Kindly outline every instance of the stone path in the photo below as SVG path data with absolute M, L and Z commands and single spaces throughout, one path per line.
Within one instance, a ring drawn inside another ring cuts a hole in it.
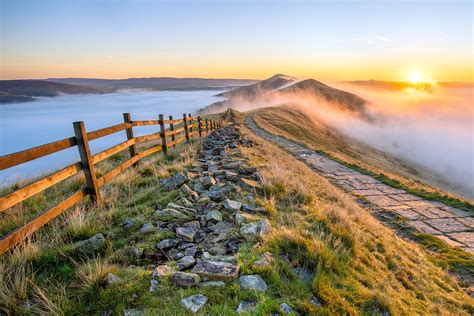
M 349 168 L 314 151 L 282 137 L 277 136 L 260 129 L 255 123 L 252 116 L 248 116 L 245 123 L 254 133 L 283 147 L 319 173 L 328 178 L 335 184 L 347 192 L 364 197 L 373 206 L 376 212 L 396 214 L 403 219 L 404 224 L 421 232 L 433 235 L 443 240 L 451 246 L 460 247 L 474 254 L 474 217 L 472 213 L 449 206 L 439 202 L 426 200 L 402 190 L 394 188 L 383 183 L 378 180 Z

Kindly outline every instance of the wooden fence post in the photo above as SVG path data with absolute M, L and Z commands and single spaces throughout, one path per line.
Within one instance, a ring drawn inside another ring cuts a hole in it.
M 206 117 L 205 122 L 205 123 L 206 133 L 210 132 L 209 131 L 208 120 Z
M 163 114 L 161 114 L 159 115 L 160 133 L 162 141 L 162 149 L 165 156 L 167 156 L 167 148 L 166 135 L 166 131 L 164 122 L 164 118 Z
M 188 127 L 186 114 L 183 114 L 183 120 L 185 132 L 186 139 L 189 144 L 189 142 L 190 140 Z
M 198 129 L 199 137 L 202 137 L 202 131 L 201 122 L 201 118 L 202 117 L 198 116 Z
M 97 180 L 94 167 L 92 160 L 87 135 L 83 121 L 73 122 L 74 131 L 81 160 L 81 162 L 86 180 L 88 194 L 90 194 L 93 201 L 95 201 L 98 205 L 102 205 L 102 201 L 99 187 L 97 183 Z
M 129 148 L 130 158 L 132 158 L 137 155 L 136 145 L 134 144 L 132 144 Z M 130 140 L 134 138 L 134 135 L 132 126 L 129 127 L 131 128 L 127 128 L 126 131 L 127 139 Z M 130 113 L 123 113 L 124 122 L 127 123 L 131 123 L 131 117 Z M 133 164 L 134 167 L 138 166 L 139 162 L 138 161 Z
M 192 137 L 192 134 L 193 130 L 192 126 L 189 128 L 190 132 L 190 136 Z M 192 118 L 191 114 L 188 114 L 188 118 Z M 190 125 L 192 125 L 192 123 L 193 120 L 188 121 L 191 123 Z
M 171 139 L 173 143 L 175 140 L 175 134 L 173 133 L 174 131 L 174 123 L 172 122 L 170 124 L 170 131 L 172 132 Z M 173 121 L 173 118 L 170 114 L 169 119 L 170 121 Z M 175 146 L 174 144 L 173 146 Z

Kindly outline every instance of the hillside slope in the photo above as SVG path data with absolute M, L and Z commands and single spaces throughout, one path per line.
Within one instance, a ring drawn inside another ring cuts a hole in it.
M 300 80 L 294 77 L 278 74 L 254 84 L 238 88 L 218 95 L 227 98 L 226 100 L 214 103 L 200 110 L 201 114 L 221 112 L 228 108 L 245 111 L 250 108 L 272 106 L 283 104 L 297 103 L 302 101 L 314 107 L 318 107 L 323 102 L 330 107 L 334 107 L 340 110 L 349 112 L 360 117 L 365 120 L 372 120 L 372 118 L 366 111 L 366 105 L 368 101 L 354 94 L 331 87 L 319 81 L 312 79 Z
M 66 214 L 16 251 L 1 259 L 0 270 L 4 287 L 0 289 L 0 308 L 7 314 L 37 313 L 42 314 L 133 314 L 189 315 L 183 300 L 193 296 L 199 315 L 230 315 L 245 307 L 249 313 L 261 315 L 280 313 L 289 309 L 304 315 L 313 314 L 445 314 L 468 315 L 474 311 L 474 302 L 445 270 L 434 265 L 420 247 L 402 240 L 367 214 L 355 201 L 280 148 L 255 136 L 241 124 L 243 118 L 234 116 L 237 126 L 213 134 L 214 140 L 201 147 L 199 143 L 172 152 L 170 157 L 131 169 L 106 186 L 106 207 L 100 208 L 85 204 Z M 219 266 L 240 266 L 239 279 L 232 270 L 220 283 L 200 282 L 200 278 L 191 274 L 204 261 L 217 259 L 224 261 Z M 93 237 L 102 234 L 100 247 L 78 248 L 77 242 Z M 176 218 L 159 219 L 163 214 L 179 214 L 204 219 L 189 221 Z M 254 190 L 240 179 L 255 176 L 260 187 Z M 203 228 L 198 239 L 188 239 L 191 227 Z M 259 221 L 267 222 L 265 230 L 246 226 Z M 25 212 L 38 205 L 29 203 L 16 211 Z M 36 196 L 35 203 L 45 203 L 47 196 Z M 226 197 L 252 207 L 222 201 Z M 250 276 L 256 282 L 244 282 L 240 276 Z M 192 254 L 179 259 L 179 250 Z M 242 236 L 256 236 L 241 244 Z M 121 161 L 118 154 L 112 161 Z M 206 241 L 200 241 L 203 233 Z M 212 253 L 204 255 L 204 249 Z
M 93 87 L 51 82 L 43 80 L 0 80 L 0 103 L 22 102 L 34 100 L 34 97 L 52 97 L 64 94 L 75 94 L 98 93 L 104 92 L 104 90 Z

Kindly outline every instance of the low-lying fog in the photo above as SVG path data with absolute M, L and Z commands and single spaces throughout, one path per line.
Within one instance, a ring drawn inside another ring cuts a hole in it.
M 208 90 L 204 91 L 157 91 L 123 92 L 95 95 L 68 95 L 51 98 L 42 98 L 34 102 L 0 105 L 0 156 L 8 154 L 72 136 L 74 135 L 72 121 L 84 121 L 88 131 L 99 129 L 123 122 L 122 112 L 130 112 L 134 120 L 147 120 L 158 119 L 158 114 L 171 115 L 175 118 L 182 118 L 183 113 L 192 113 L 201 107 L 223 99 L 213 96 L 223 91 L 219 90 Z M 77 148 L 71 148 L 64 151 L 5 170 L 0 171 L 0 186 L 63 167 L 79 159 Z M 125 140 L 125 132 L 120 132 L 98 140 L 91 142 L 91 150 L 95 153 L 120 142 Z M 135 135 L 138 136 L 159 131 L 159 126 L 149 126 L 134 128 Z
M 368 122 L 353 113 L 338 110 L 334 105 L 327 104 L 323 101 L 307 95 L 295 95 L 268 99 L 260 105 L 268 106 L 292 103 L 307 113 L 348 135 L 384 151 L 418 164 L 432 171 L 446 181 L 452 188 L 469 198 L 474 198 L 474 102 L 472 88 L 444 88 L 435 86 L 431 92 L 415 91 L 393 91 L 369 89 L 364 89 L 351 85 L 331 85 L 337 88 L 357 94 L 370 102 L 365 111 L 375 120 Z M 253 106 L 248 103 L 242 101 L 242 109 L 248 110 Z

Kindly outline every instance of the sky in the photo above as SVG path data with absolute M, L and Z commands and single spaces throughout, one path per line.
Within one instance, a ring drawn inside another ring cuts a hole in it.
M 445 81 L 473 81 L 473 1 L 276 1 L 198 1 L 104 0 L 0 0 L 0 79 L 13 79 L 67 77 L 85 77 L 118 78 L 164 76 L 179 77 L 234 78 L 262 79 L 277 73 L 322 80 L 407 80 L 415 73 L 424 80 Z

